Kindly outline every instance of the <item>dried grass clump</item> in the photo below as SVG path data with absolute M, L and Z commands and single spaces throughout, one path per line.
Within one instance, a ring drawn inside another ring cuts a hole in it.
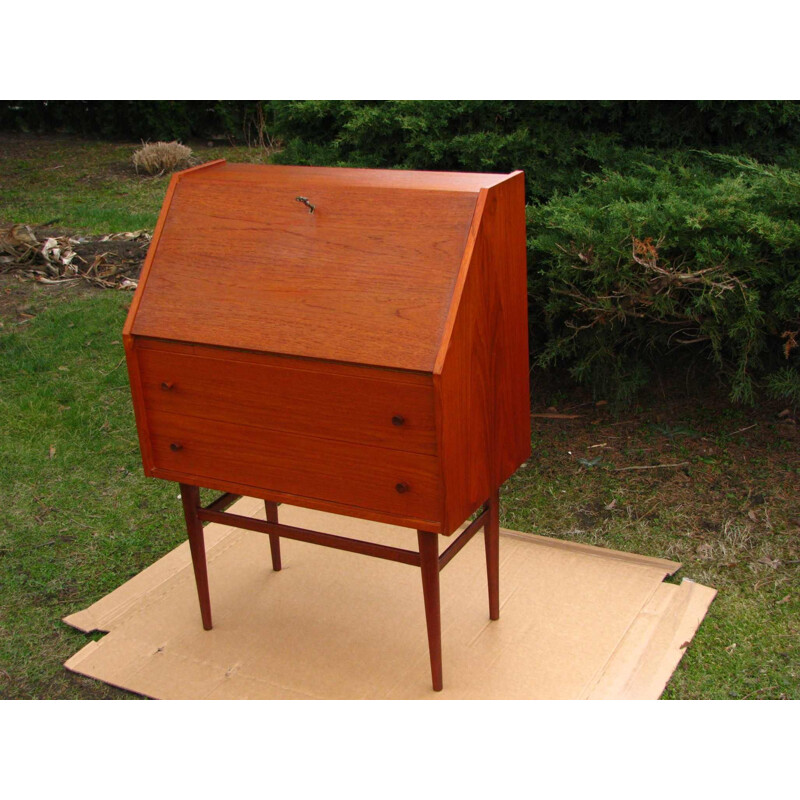
M 143 144 L 143 146 L 134 152 L 132 160 L 137 173 L 141 171 L 151 175 L 160 175 L 179 167 L 188 165 L 192 156 L 192 149 L 176 141 L 171 142 L 160 142 Z

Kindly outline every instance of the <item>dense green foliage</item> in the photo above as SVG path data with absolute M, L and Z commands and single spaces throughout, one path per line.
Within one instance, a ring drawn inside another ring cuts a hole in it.
M 682 351 L 711 358 L 726 377 L 734 399 L 750 402 L 754 399 L 753 379 L 763 375 L 772 394 L 797 398 L 798 336 L 800 329 L 800 227 L 796 214 L 800 206 L 800 170 L 763 166 L 752 159 L 685 153 L 661 157 L 640 155 L 624 171 L 604 170 L 579 190 L 529 210 L 530 286 L 535 320 L 546 319 L 547 330 L 534 330 L 541 345 L 537 359 L 541 366 L 565 359 L 573 375 L 608 395 L 627 395 L 651 378 L 649 366 Z
M 349 101 L 272 102 L 272 126 L 284 147 L 276 159 L 282 163 L 502 172 L 520 168 L 526 173 L 529 202 L 544 202 L 556 191 L 567 192 L 581 186 L 587 174 L 627 163 L 629 147 L 715 148 L 771 160 L 782 156 L 788 149 L 800 147 L 800 103 L 789 102 L 481 101 L 399 101 L 377 102 Z
M 17 101 L 0 104 L 0 127 L 154 139 L 224 136 L 239 140 L 282 143 L 273 160 L 279 163 L 501 172 L 524 169 L 527 185 L 532 350 L 539 367 L 561 365 L 599 394 L 619 400 L 629 400 L 665 359 L 696 366 L 709 357 L 737 400 L 751 402 L 759 385 L 773 396 L 800 403 L 800 307 L 798 210 L 800 206 L 800 103 L 792 101 L 586 101 L 132 101 L 112 102 Z

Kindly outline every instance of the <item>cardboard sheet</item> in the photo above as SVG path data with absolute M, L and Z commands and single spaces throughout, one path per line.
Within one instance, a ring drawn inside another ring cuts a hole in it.
M 63 621 L 83 631 L 108 631 L 103 639 L 88 644 L 64 664 L 71 670 L 153 698 L 370 699 L 491 699 L 658 698 L 709 607 L 716 590 L 693 583 L 667 584 L 662 580 L 680 567 L 678 563 L 501 530 L 501 620 L 489 621 L 483 538 L 477 534 L 441 573 L 444 692 L 432 692 L 420 574 L 414 567 L 282 538 L 283 570 L 271 571 L 268 536 L 212 523 L 205 528 L 214 630 L 202 630 L 189 550 L 185 543 L 110 594 Z M 415 531 L 283 505 L 279 517 L 285 523 L 416 550 Z M 264 518 L 263 501 L 242 497 L 230 511 Z M 442 550 L 453 540 L 440 537 Z

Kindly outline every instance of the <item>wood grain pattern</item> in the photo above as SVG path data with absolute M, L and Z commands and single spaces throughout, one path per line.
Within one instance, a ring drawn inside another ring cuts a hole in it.
M 441 372 L 434 375 L 438 436 L 445 492 L 444 531 L 452 532 L 492 494 L 530 454 L 530 435 L 527 324 L 527 285 L 525 239 L 524 176 L 515 172 L 507 181 L 487 190 L 455 316 L 439 362 Z
M 359 378 L 379 379 L 419 386 L 431 386 L 431 377 L 429 373 L 399 370 L 377 366 L 368 366 L 316 359 L 309 357 L 299 357 L 253 351 L 233 349 L 167 340 L 135 337 L 137 349 L 150 349 L 170 353 L 178 353 L 223 361 L 232 359 L 258 365 L 265 365 L 285 368 L 291 366 L 301 369 L 311 370 L 327 376 L 332 382 L 339 376 Z
M 258 182 L 268 181 L 272 186 L 289 188 L 291 192 L 298 186 L 298 182 L 313 181 L 316 185 L 396 189 L 412 189 L 418 191 L 450 191 L 476 193 L 483 187 L 489 187 L 507 179 L 507 174 L 454 172 L 416 171 L 401 169 L 380 169 L 270 165 L 266 173 L 264 166 L 239 163 L 227 163 L 212 175 L 196 176 L 186 176 L 191 180 L 219 180 L 227 183 Z M 186 171 L 178 174 L 182 177 L 188 175 Z
M 179 181 L 186 178 L 190 174 L 211 168 L 219 168 L 225 165 L 225 159 L 220 159 L 196 166 L 172 175 L 159 215 L 151 242 L 142 267 L 137 288 L 127 315 L 123 330 L 123 336 L 127 337 L 131 335 L 133 323 L 137 313 L 148 277 L 155 257 L 174 194 Z
M 144 290 L 160 240 L 174 193 L 180 178 L 203 170 L 219 168 L 225 164 L 225 160 L 217 160 L 174 174 L 170 181 L 154 232 L 141 272 L 138 285 L 129 308 L 123 328 L 122 336 L 128 371 L 140 447 L 146 472 L 152 468 L 152 456 L 147 422 L 141 386 L 141 378 L 138 367 L 138 360 L 132 330 Z
M 416 516 L 399 514 L 387 512 L 372 508 L 365 508 L 346 503 L 322 499 L 300 494 L 292 494 L 288 492 L 221 478 L 196 475 L 183 471 L 179 472 L 161 468 L 153 468 L 145 473 L 150 477 L 174 482 L 189 481 L 194 485 L 223 492 L 233 492 L 250 497 L 263 499 L 300 506 L 321 511 L 364 519 L 412 529 L 424 529 L 441 534 L 441 523 Z
M 453 332 L 460 307 L 467 279 L 475 250 L 475 246 L 484 216 L 488 192 L 485 188 L 480 191 L 477 199 L 475 211 L 473 216 L 455 283 L 436 358 L 433 369 L 434 374 L 441 374 L 443 369 L 446 356 L 453 340 Z
M 290 190 L 266 181 L 231 182 L 199 179 L 177 184 L 132 330 L 136 335 L 428 372 L 433 368 L 476 201 L 475 193 L 338 186 L 298 178 Z M 295 197 L 308 196 L 316 207 L 312 215 Z
M 441 492 L 437 459 L 426 455 L 313 438 L 216 421 L 210 421 L 153 410 L 149 415 L 154 463 L 157 468 L 186 476 L 185 482 L 192 482 L 188 476 L 204 478 L 217 478 L 235 483 L 250 483 L 256 486 L 379 510 L 396 515 L 436 520 L 441 506 Z M 410 489 L 401 493 L 395 489 L 401 482 Z
M 436 451 L 432 380 L 427 385 L 389 380 L 389 375 L 376 377 L 373 373 L 354 375 L 337 375 L 335 380 L 323 369 L 314 369 L 314 365 L 289 358 L 270 361 L 239 361 L 236 352 L 229 352 L 225 360 L 158 349 L 141 348 L 139 359 L 144 401 L 147 409 L 318 437 L 430 454 Z

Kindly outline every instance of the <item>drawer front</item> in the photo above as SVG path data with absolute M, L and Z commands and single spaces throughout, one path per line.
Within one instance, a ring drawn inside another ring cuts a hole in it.
M 274 492 L 291 494 L 355 506 L 400 516 L 437 521 L 441 514 L 441 485 L 436 458 L 427 455 L 310 437 L 156 411 L 148 415 L 153 460 L 156 468 L 185 475 L 188 483 L 204 478 L 251 486 Z
M 428 454 L 436 453 L 432 385 L 351 374 L 313 369 L 313 363 L 289 359 L 274 359 L 269 363 L 203 356 L 142 347 L 137 350 L 145 404 L 149 413 L 157 411 L 310 436 Z

